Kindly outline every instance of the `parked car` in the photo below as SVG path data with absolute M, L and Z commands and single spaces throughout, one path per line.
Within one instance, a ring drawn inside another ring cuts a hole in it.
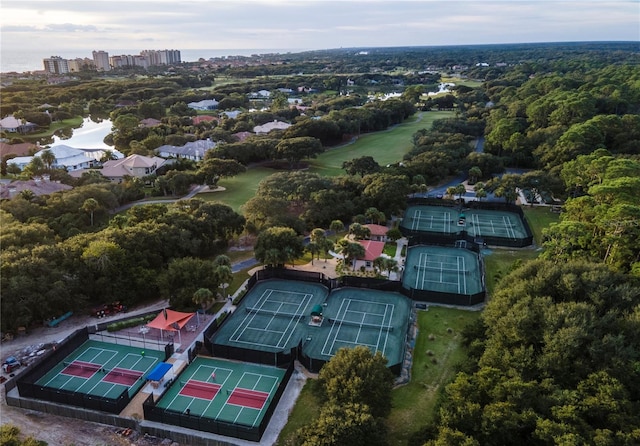
M 123 305 L 119 302 L 115 302 L 108 304 L 104 304 L 96 307 L 91 310 L 91 316 L 99 318 L 105 317 L 114 314 L 121 312 L 127 312 L 127 307 Z
M 2 366 L 3 371 L 6 373 L 11 373 L 15 370 L 21 367 L 21 363 L 14 357 L 10 355 L 5 361 Z

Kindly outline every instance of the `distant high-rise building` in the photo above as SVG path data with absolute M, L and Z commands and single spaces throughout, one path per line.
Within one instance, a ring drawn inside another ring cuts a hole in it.
M 97 70 L 100 71 L 109 71 L 111 68 L 109 61 L 109 56 L 108 52 L 102 51 L 93 51 L 92 53 L 94 62 Z
M 70 72 L 78 72 L 89 69 L 95 69 L 95 64 L 93 59 L 85 58 L 77 58 L 75 59 L 70 59 L 66 62 L 68 62 L 68 67 Z
M 55 74 L 63 74 L 69 72 L 68 61 L 59 56 L 51 56 L 53 57 L 43 59 L 44 67 L 45 71 Z
M 169 65 L 176 64 L 181 62 L 181 55 L 179 50 L 143 50 L 140 54 L 147 60 L 149 66 L 158 65 Z

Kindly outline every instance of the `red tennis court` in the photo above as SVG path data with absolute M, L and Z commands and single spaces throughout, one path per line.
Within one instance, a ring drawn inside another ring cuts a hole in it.
M 221 386 L 219 384 L 209 383 L 202 381 L 192 380 L 188 380 L 178 394 L 192 397 L 209 400 L 213 399 L 219 391 Z
M 269 396 L 269 393 L 252 390 L 248 389 L 237 388 L 232 391 L 227 403 L 237 405 L 249 407 L 255 409 L 262 409 Z
M 99 371 L 102 367 L 100 364 L 96 364 L 82 361 L 74 361 L 68 364 L 64 364 L 67 366 L 59 373 L 87 379 L 92 377 L 95 373 Z
M 114 368 L 105 375 L 102 381 L 122 385 L 131 386 L 142 376 L 141 372 L 133 370 L 117 368 Z

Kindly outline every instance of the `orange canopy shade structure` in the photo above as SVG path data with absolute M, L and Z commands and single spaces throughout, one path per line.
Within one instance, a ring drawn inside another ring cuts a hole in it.
M 179 337 L 179 341 L 181 345 L 181 336 L 180 331 L 191 319 L 196 313 L 188 313 L 180 312 L 168 309 L 163 309 L 152 321 L 146 324 L 147 327 L 161 330 L 161 338 L 163 332 L 166 331 L 177 332 Z
M 152 321 L 146 324 L 148 328 L 156 328 L 162 330 L 173 331 L 177 331 L 183 328 L 196 313 L 185 313 L 167 309 L 163 309 Z

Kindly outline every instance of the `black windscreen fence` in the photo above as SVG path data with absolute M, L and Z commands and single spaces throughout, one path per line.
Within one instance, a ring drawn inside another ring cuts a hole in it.
M 168 409 L 163 409 L 156 406 L 152 394 L 143 403 L 143 411 L 145 420 L 157 422 L 236 438 L 257 442 L 259 442 L 266 429 L 276 407 L 294 370 L 293 360 L 289 365 L 284 376 L 275 392 L 269 405 L 260 423 L 255 426 L 251 426 L 219 420 L 203 416 L 194 416 Z

